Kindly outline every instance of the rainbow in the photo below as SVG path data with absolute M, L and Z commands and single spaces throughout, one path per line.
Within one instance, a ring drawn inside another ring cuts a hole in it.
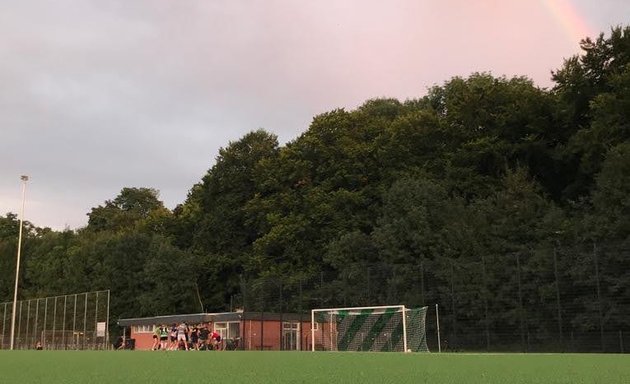
M 596 38 L 591 27 L 584 17 L 580 14 L 580 10 L 573 4 L 571 0 L 539 0 L 542 5 L 552 16 L 558 22 L 569 38 L 576 42 L 576 43 L 587 37 Z

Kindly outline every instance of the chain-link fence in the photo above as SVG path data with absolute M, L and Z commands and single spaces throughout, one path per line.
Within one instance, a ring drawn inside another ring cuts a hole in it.
M 44 349 L 106 349 L 109 345 L 109 338 L 108 334 L 110 291 L 105 290 L 18 301 L 16 305 L 14 340 L 14 349 L 35 349 L 38 344 Z M 0 329 L 2 333 L 0 339 L 0 349 L 9 349 L 11 342 L 11 326 L 13 314 L 13 302 L 0 303 Z
M 312 308 L 321 308 L 404 304 L 408 307 L 428 306 L 427 323 L 427 339 L 430 350 L 438 351 L 436 313 L 439 309 L 442 350 L 451 351 L 586 352 L 628 352 L 630 348 L 630 249 L 627 245 L 589 243 L 570 246 L 555 245 L 504 254 L 488 254 L 480 256 L 464 256 L 437 260 L 425 259 L 413 264 L 353 263 L 334 271 L 313 271 L 285 276 L 277 275 L 242 279 L 240 295 L 232 296 L 231 307 L 263 313 L 290 313 L 307 318 Z

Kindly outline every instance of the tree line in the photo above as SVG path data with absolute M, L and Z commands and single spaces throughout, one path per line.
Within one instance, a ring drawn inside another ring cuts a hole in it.
M 445 306 L 451 333 L 470 317 L 489 340 L 493 329 L 510 328 L 523 335 L 523 326 L 535 328 L 538 333 L 611 328 L 630 331 L 630 82 L 630 27 L 615 27 L 608 34 L 581 41 L 581 54 L 564 60 L 560 68 L 552 72 L 553 88 L 539 88 L 527 77 L 505 78 L 482 72 L 451 79 L 428 90 L 425 96 L 412 100 L 372 99 L 354 110 L 337 109 L 315 116 L 306 132 L 282 146 L 275 135 L 260 128 L 220 149 L 214 164 L 174 210 L 166 209 L 154 188 L 124 187 L 119 195 L 90 210 L 87 226 L 76 230 L 55 231 L 26 222 L 20 297 L 31 298 L 95 290 L 111 289 L 111 319 L 206 311 L 224 311 L 253 302 L 257 285 L 270 280 L 282 283 L 287 295 L 298 295 L 315 299 L 299 303 L 300 311 L 321 304 L 335 305 L 386 304 L 429 305 L 437 302 Z M 10 212 L 0 220 L 0 301 L 11 301 L 19 220 Z M 266 310 L 299 310 L 287 297 L 279 307 Z M 365 281 L 372 281 L 372 294 L 366 296 Z

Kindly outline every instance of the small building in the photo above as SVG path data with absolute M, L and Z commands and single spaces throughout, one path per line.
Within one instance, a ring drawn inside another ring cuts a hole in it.
M 122 319 L 118 320 L 118 325 L 124 327 L 126 337 L 134 340 L 135 349 L 144 350 L 150 350 L 153 344 L 153 334 L 156 327 L 184 322 L 189 325 L 205 324 L 209 325 L 210 329 L 219 333 L 224 341 L 223 348 L 228 349 L 251 350 L 311 350 L 311 323 L 310 314 L 255 312 L 229 312 L 225 313 L 203 313 Z

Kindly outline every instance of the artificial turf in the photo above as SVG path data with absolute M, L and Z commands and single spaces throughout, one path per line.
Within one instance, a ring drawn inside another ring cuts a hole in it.
M 434 384 L 451 383 L 546 383 L 608 383 L 630 383 L 630 355 L 576 354 L 443 354 L 288 352 L 257 352 L 240 351 L 218 352 L 66 351 L 0 351 L 0 383 L 75 383 L 79 384 L 94 383 L 283 383 L 379 383 L 430 383 Z

